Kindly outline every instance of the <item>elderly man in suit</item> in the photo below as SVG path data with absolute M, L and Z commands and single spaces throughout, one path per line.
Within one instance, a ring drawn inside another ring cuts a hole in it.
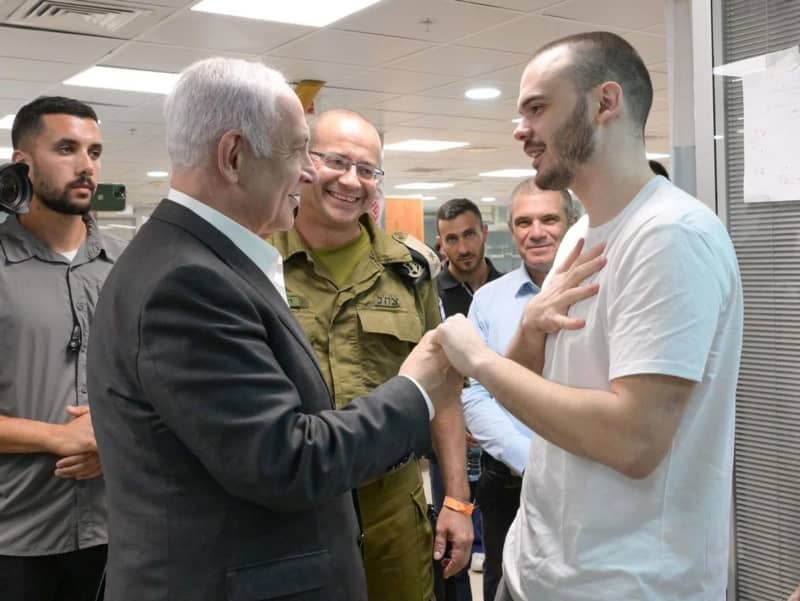
M 208 59 L 187 68 L 166 102 L 167 143 L 173 166 L 171 189 L 111 272 L 97 308 L 89 360 L 92 415 L 108 489 L 110 539 L 106 597 L 115 601 L 185 601 L 290 599 L 348 601 L 366 600 L 359 520 L 351 488 L 386 471 L 410 452 L 430 448 L 429 422 L 435 412 L 453 410 L 461 383 L 429 336 L 422 339 L 395 377 L 342 410 L 335 410 L 313 351 L 287 303 L 280 256 L 262 237 L 291 227 L 301 185 L 317 179 L 308 151 L 309 134 L 300 103 L 279 73 L 259 64 L 230 59 Z M 435 555 L 441 558 L 449 531 L 436 540 Z

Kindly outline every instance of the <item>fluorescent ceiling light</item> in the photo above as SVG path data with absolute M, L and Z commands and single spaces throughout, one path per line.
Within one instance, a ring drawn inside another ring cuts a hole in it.
M 417 139 L 409 139 L 404 141 L 385 145 L 384 150 L 404 151 L 415 152 L 434 152 L 467 146 L 470 143 L 462 142 L 435 140 Z
M 518 124 L 522 122 L 522 117 L 517 118 L 513 119 L 512 118 L 512 123 Z
M 411 199 L 429 201 L 435 200 L 438 198 L 435 196 L 424 195 L 417 193 L 419 194 L 397 195 L 393 194 L 389 197 L 396 199 Z
M 479 173 L 479 177 L 515 178 L 529 177 L 535 175 L 536 171 L 532 169 L 503 169 L 501 170 L 497 170 Z
M 161 178 L 166 177 L 170 174 L 166 171 L 149 171 L 148 173 L 147 171 L 147 176 L 151 178 Z
M 413 183 L 403 184 L 394 186 L 397 189 L 428 190 L 433 190 L 454 187 L 455 183 L 445 182 L 415 182 Z
M 465 97 L 475 100 L 480 100 L 493 99 L 499 97 L 502 92 L 498 89 L 493 87 L 478 87 L 469 89 L 465 93 Z
M 670 155 L 665 153 L 655 153 L 647 152 L 646 154 L 646 158 L 650 160 L 652 160 L 665 159 L 670 157 Z
M 8 114 L 0 119 L 0 129 L 12 129 L 13 123 L 16 114 Z
M 481 197 L 481 201 L 489 203 L 494 202 L 496 201 L 496 197 L 490 196 L 484 196 L 486 197 Z
M 94 66 L 62 82 L 67 85 L 160 94 L 167 94 L 171 91 L 179 77 L 179 73 L 172 73 L 101 66 Z
M 244 18 L 316 27 L 323 27 L 378 2 L 379 0 L 293 0 L 288 1 L 240 0 L 203 0 L 192 7 L 192 10 Z
M 0 147 L 0 159 L 11 159 L 13 152 L 13 148 L 9 147 Z

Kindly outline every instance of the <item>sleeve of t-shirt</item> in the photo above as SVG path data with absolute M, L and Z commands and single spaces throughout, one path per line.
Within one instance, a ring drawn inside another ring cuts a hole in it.
M 626 247 L 613 281 L 608 306 L 609 379 L 613 380 L 622 376 L 648 373 L 674 376 L 697 382 L 701 382 L 723 304 L 720 268 L 704 237 L 686 226 L 672 223 L 648 228 Z

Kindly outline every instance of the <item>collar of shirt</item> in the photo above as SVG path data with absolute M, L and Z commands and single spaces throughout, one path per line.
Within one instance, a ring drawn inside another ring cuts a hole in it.
M 438 276 L 439 284 L 441 289 L 449 289 L 462 285 L 462 282 L 455 278 L 450 271 L 447 265 L 443 264 L 441 272 Z M 486 283 L 490 282 L 503 275 L 502 273 L 497 270 L 491 261 L 487 257 L 485 260 L 489 270 Z
M 513 287 L 516 297 L 539 293 L 540 289 L 541 288 L 532 281 L 524 263 L 522 263 L 517 270 L 510 272 L 509 276 L 514 278 L 515 282 Z
M 240 224 L 202 202 L 182 192 L 171 188 L 168 193 L 167 198 L 191 211 L 214 227 L 231 240 L 266 276 L 288 305 L 286 293 L 282 259 L 280 253 L 270 244 Z
M 17 217 L 10 216 L 0 225 L 0 229 L 3 233 L 1 245 L 6 258 L 10 263 L 19 263 L 34 257 L 46 261 L 66 263 L 70 262 L 60 253 L 53 251 L 20 223 Z M 82 216 L 87 229 L 87 237 L 81 248 L 85 248 L 86 254 L 82 255 L 79 247 L 75 264 L 93 260 L 103 253 L 110 262 L 116 262 L 121 247 L 107 242 L 102 235 L 96 222 L 89 214 Z

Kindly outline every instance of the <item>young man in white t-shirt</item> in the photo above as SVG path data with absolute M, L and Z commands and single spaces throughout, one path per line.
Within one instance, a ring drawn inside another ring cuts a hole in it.
M 518 107 L 523 119 L 514 135 L 533 159 L 538 187 L 553 189 L 573 188 L 586 208 L 585 234 L 574 251 L 566 239 L 557 256 L 555 272 L 527 308 L 508 360 L 491 352 L 465 319 L 451 319 L 439 328 L 438 338 L 458 372 L 476 378 L 517 417 L 536 432 L 524 476 L 521 508 L 505 542 L 503 586 L 497 598 L 517 601 L 650 600 L 724 600 L 727 578 L 735 393 L 742 339 L 742 292 L 732 241 L 716 216 L 701 203 L 651 172 L 645 156 L 644 127 L 652 99 L 652 84 L 641 58 L 627 42 L 612 33 L 598 32 L 566 37 L 540 49 L 523 72 Z M 576 259 L 582 244 L 594 249 Z

